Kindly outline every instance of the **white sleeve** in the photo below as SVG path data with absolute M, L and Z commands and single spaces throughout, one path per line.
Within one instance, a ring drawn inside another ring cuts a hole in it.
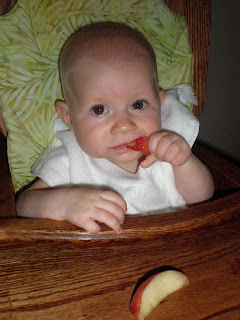
M 32 174 L 40 178 L 44 181 L 51 187 L 62 186 L 70 184 L 69 165 L 68 156 L 67 158 L 66 149 L 63 146 L 53 147 L 46 149 L 43 153 L 35 163 L 32 168 Z

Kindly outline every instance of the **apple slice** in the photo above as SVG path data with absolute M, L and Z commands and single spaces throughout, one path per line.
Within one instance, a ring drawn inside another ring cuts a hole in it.
M 144 320 L 147 315 L 167 296 L 172 293 L 188 285 L 189 283 L 187 276 L 183 273 L 179 271 L 173 270 L 168 270 L 156 274 L 150 277 L 143 282 L 138 288 L 134 294 L 130 302 L 130 310 L 133 315 L 139 320 Z
M 139 138 L 132 142 L 128 144 L 127 145 L 128 148 L 133 150 L 135 151 L 139 151 L 145 155 L 146 156 L 150 154 L 149 152 L 148 145 L 148 138 L 146 137 L 139 137 Z

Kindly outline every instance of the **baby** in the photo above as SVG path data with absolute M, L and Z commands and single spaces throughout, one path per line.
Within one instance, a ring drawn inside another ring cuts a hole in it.
M 56 139 L 52 147 L 46 150 L 34 166 L 32 171 L 38 178 L 28 189 L 21 193 L 17 200 L 16 207 L 19 216 L 46 218 L 57 220 L 67 220 L 91 233 L 100 232 L 102 222 L 120 235 L 125 214 L 135 214 L 143 212 L 151 212 L 203 201 L 210 198 L 213 193 L 213 182 L 210 172 L 198 158 L 192 154 L 190 146 L 183 137 L 176 133 L 162 129 L 161 120 L 161 105 L 164 100 L 164 92 L 159 89 L 155 54 L 149 42 L 138 32 L 121 24 L 108 22 L 91 24 L 80 29 L 69 38 L 62 49 L 59 60 L 60 76 L 64 100 L 56 100 L 56 109 L 60 117 L 55 124 Z M 140 137 L 148 137 L 148 147 L 150 154 L 145 157 L 141 152 L 130 149 L 128 145 Z

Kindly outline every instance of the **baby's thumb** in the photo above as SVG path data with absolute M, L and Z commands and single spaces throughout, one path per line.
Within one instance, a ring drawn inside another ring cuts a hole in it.
M 145 169 L 149 167 L 154 164 L 157 160 L 157 158 L 156 157 L 152 155 L 148 155 L 140 164 L 141 167 Z

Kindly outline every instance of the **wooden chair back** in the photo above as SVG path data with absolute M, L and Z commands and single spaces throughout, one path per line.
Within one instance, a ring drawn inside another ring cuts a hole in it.
M 187 19 L 189 31 L 189 38 L 190 42 L 193 52 L 194 59 L 193 82 L 193 87 L 194 91 L 198 97 L 199 105 L 194 107 L 193 111 L 196 117 L 199 117 L 204 107 L 205 99 L 206 84 L 207 74 L 208 60 L 209 50 L 210 30 L 211 22 L 211 0 L 203 0 L 199 1 L 187 0 L 165 0 L 168 7 L 177 12 L 184 15 Z

